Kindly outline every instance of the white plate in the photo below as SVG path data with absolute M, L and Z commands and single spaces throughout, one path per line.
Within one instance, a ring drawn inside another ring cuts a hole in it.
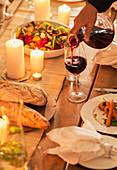
M 44 58 L 52 58 L 57 57 L 63 54 L 64 53 L 64 49 L 58 49 L 60 50 L 56 50 L 44 51 Z M 52 21 L 44 21 L 47 22 L 53 25 L 53 27 L 65 26 L 63 27 L 68 28 L 70 28 L 68 26 L 61 23 L 56 22 Z M 11 33 L 11 37 L 14 38 L 15 36 L 16 31 L 18 27 L 21 27 L 22 28 L 26 26 L 29 22 L 25 23 L 24 23 L 20 25 L 19 25 L 13 29 Z M 24 46 L 24 52 L 26 55 L 30 55 L 31 49 L 25 48 Z M 40 22 L 44 22 L 42 21 L 34 21 L 35 23 Z
M 99 96 L 98 96 L 94 98 L 93 98 L 84 104 L 81 110 L 81 116 L 84 122 L 86 121 L 84 120 L 89 120 L 92 124 L 96 130 L 107 134 L 117 134 L 117 127 L 112 126 L 108 127 L 107 127 L 102 123 L 103 115 L 104 112 L 99 109 L 98 106 L 100 102 L 105 101 L 102 99 L 105 99 L 109 101 L 113 100 L 112 99 L 116 101 L 117 101 L 117 94 L 107 94 Z M 96 113 L 98 117 L 96 120 L 94 114 L 96 115 Z M 97 120 L 98 118 L 98 122 Z
M 116 161 L 109 158 L 99 157 L 100 158 L 96 158 L 89 161 L 80 163 L 80 165 L 81 165 L 88 168 L 95 169 L 99 169 L 97 170 L 102 169 L 107 169 L 105 170 L 112 168 L 117 167 L 117 159 Z M 117 146 L 117 139 L 109 136 L 104 135 L 106 136 L 103 136 L 104 142 L 108 143 L 112 145 Z

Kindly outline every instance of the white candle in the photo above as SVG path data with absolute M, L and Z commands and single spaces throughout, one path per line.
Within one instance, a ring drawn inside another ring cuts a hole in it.
M 43 71 L 43 67 L 44 53 L 43 51 L 36 49 L 37 50 L 32 50 L 30 54 L 30 60 L 31 72 L 34 72 L 32 73 L 36 72 L 41 73 Z
M 35 6 L 35 19 L 36 21 L 43 20 L 50 20 L 50 0 L 34 0 Z
M 23 41 L 18 39 L 10 39 L 12 40 L 8 40 L 6 43 L 6 51 L 7 67 L 7 76 L 10 78 L 14 79 L 18 79 L 24 77 L 25 73 L 25 69 L 24 56 L 24 52 Z
M 8 126 L 8 120 L 6 116 L 4 114 L 3 118 L 0 118 L 0 144 L 2 144 L 6 141 L 8 132 L 7 128 Z
M 61 6 L 59 6 L 58 11 L 58 21 L 66 25 L 69 25 L 69 20 L 71 9 L 70 7 L 65 4 Z
M 39 73 L 35 72 L 33 75 L 33 79 L 36 80 L 40 80 L 42 77 L 43 76 Z

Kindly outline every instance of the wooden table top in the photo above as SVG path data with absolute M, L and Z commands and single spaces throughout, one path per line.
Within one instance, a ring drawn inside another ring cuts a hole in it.
M 100 66 L 96 64 L 91 60 L 94 52 L 93 49 L 86 47 L 87 51 L 88 65 L 84 72 L 80 75 L 79 82 L 80 80 L 80 84 L 79 88 L 86 93 L 87 97 L 86 101 L 83 102 L 78 104 L 72 103 L 67 100 L 67 94 L 73 89 L 75 85 L 67 80 L 65 80 L 58 99 L 56 102 L 57 102 L 56 111 L 53 118 L 50 121 L 50 127 L 45 131 L 44 132 L 41 140 L 38 145 L 29 162 L 28 168 L 38 170 L 36 169 L 43 170 L 64 170 L 65 168 L 69 170 L 82 170 L 89 169 L 78 165 L 75 166 L 71 165 L 66 166 L 66 164 L 62 159 L 57 156 L 49 155 L 45 155 L 44 152 L 53 147 L 57 145 L 51 141 L 46 137 L 46 133 L 55 128 L 64 127 L 73 125 L 75 126 L 79 126 L 81 122 L 80 111 L 85 102 L 89 100 L 91 98 L 102 94 L 104 93 L 94 91 L 92 87 L 109 87 L 107 88 L 117 87 L 117 74 L 117 70 L 114 68 L 110 66 Z M 30 8 L 25 0 L 20 0 L 19 4 L 16 3 L 16 0 L 14 0 L 14 6 L 13 10 L 14 14 L 12 19 L 10 20 L 5 21 L 4 25 L 1 29 L 0 31 L 1 41 L 4 40 L 4 41 L 11 37 L 10 36 L 5 34 L 5 30 L 9 29 L 9 33 L 11 32 L 11 28 L 9 28 L 9 23 L 13 22 L 14 25 L 13 19 L 15 22 L 15 18 L 16 16 L 19 20 L 19 24 L 20 22 L 20 18 L 24 18 L 24 22 L 27 22 L 31 20 L 34 20 L 34 9 L 30 9 Z M 72 27 L 74 18 L 77 14 L 79 10 L 79 7 L 83 6 L 86 2 L 75 2 L 73 3 L 66 3 L 72 8 L 71 12 L 70 21 L 70 27 Z M 63 2 L 59 2 L 55 0 L 51 0 L 51 12 L 53 16 L 52 20 L 57 20 L 57 12 L 58 6 L 59 6 L 64 3 Z M 0 45 L 0 60 L 2 64 L 1 65 L 0 71 L 2 72 L 2 70 L 6 67 L 5 52 L 5 47 L 4 45 Z M 115 170 L 116 168 L 112 169 Z

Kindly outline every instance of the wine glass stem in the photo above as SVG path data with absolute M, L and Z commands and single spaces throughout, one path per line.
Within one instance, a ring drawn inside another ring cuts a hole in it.
M 76 94 L 78 95 L 79 90 L 78 89 L 78 75 L 75 75 L 76 87 Z

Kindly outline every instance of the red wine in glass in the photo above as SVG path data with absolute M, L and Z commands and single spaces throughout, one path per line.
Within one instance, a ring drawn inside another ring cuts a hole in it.
M 84 68 L 85 69 L 87 65 L 87 61 L 84 57 L 78 56 L 72 56 L 74 57 L 69 56 L 67 58 L 66 56 L 65 65 L 67 70 L 72 73 L 76 75 L 80 74 L 83 70 L 84 72 Z
M 78 84 L 79 82 L 79 77 L 80 73 L 84 71 L 87 66 L 87 59 L 85 51 L 83 44 L 84 43 L 80 43 L 78 47 L 79 48 L 74 48 L 73 46 L 69 46 L 66 41 L 64 48 L 64 63 L 66 68 L 70 73 L 74 74 L 75 79 L 75 83 L 73 87 L 73 88 L 70 89 L 71 92 L 68 94 L 67 99 L 72 102 L 77 103 L 84 101 L 86 98 L 86 94 L 80 89 Z
M 112 30 L 108 28 L 105 29 L 97 26 L 94 26 L 92 29 L 89 41 L 87 42 L 84 41 L 84 38 L 85 29 L 83 28 L 81 28 L 78 34 L 77 35 L 77 36 L 72 34 L 68 36 L 69 39 L 67 41 L 70 46 L 74 47 L 74 48 L 78 46 L 81 41 L 83 41 L 89 46 L 94 48 L 97 49 L 101 49 L 107 47 L 112 41 L 114 37 L 114 30 Z

